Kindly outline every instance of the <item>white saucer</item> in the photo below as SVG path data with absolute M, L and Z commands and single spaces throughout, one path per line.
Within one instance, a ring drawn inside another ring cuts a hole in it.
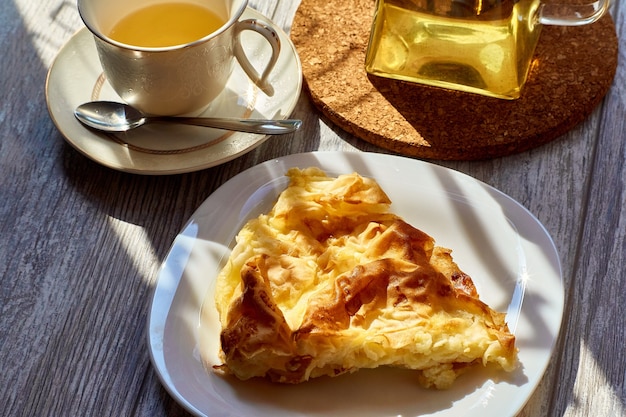
M 76 119 L 72 111 L 81 103 L 93 100 L 105 100 L 122 101 L 104 78 L 91 33 L 85 28 L 75 34 L 60 50 L 49 71 L 46 82 L 46 99 L 51 118 L 68 143 L 84 155 L 105 166 L 118 170 L 132 173 L 158 175 L 191 172 L 215 166 L 233 159 L 251 150 L 265 141 L 268 137 L 263 135 L 224 131 L 193 126 L 171 125 L 146 126 L 129 132 L 114 135 L 101 133 L 84 127 Z M 257 18 L 268 22 L 279 35 L 281 42 L 281 53 L 277 63 L 270 76 L 270 81 L 276 91 L 272 97 L 268 97 L 250 81 L 241 68 L 237 64 L 225 89 L 201 116 L 213 116 L 284 119 L 288 117 L 295 107 L 301 91 L 302 81 L 301 64 L 293 44 L 286 33 L 257 11 L 249 8 L 243 13 L 243 18 Z M 263 38 L 245 31 L 242 35 L 250 61 L 258 68 L 262 68 L 271 56 L 271 48 Z

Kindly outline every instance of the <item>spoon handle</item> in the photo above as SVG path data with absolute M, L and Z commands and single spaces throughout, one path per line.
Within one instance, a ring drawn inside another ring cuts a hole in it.
M 153 121 L 164 121 L 192 125 L 244 132 L 271 135 L 277 135 L 290 133 L 296 131 L 301 125 L 303 121 L 294 119 L 276 120 L 254 119 L 219 118 L 187 117 L 161 117 Z

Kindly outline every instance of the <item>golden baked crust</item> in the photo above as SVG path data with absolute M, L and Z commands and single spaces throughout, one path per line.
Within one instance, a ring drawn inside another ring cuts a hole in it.
M 235 374 L 238 378 L 267 377 L 276 382 L 297 383 L 324 375 L 334 376 L 359 369 L 388 365 L 417 370 L 420 382 L 426 387 L 447 388 L 464 369 L 471 365 L 492 363 L 508 372 L 516 367 L 515 337 L 509 332 L 502 313 L 496 312 L 480 301 L 472 280 L 453 262 L 450 250 L 436 246 L 433 238 L 389 212 L 390 200 L 375 181 L 355 174 L 331 178 L 316 167 L 303 170 L 291 169 L 288 173 L 291 181 L 270 212 L 248 222 L 241 230 L 227 264 L 217 278 L 215 300 L 221 323 L 221 356 L 224 363 L 215 370 Z

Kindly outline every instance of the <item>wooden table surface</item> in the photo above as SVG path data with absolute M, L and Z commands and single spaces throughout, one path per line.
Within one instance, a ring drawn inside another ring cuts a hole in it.
M 81 25 L 73 0 L 6 0 L 0 4 L 0 40 L 3 56 L 0 62 L 0 402 L 3 416 L 182 416 L 188 413 L 167 394 L 151 364 L 146 339 L 146 319 L 159 268 L 174 238 L 194 211 L 214 190 L 234 175 L 261 162 L 289 154 L 320 150 L 385 152 L 346 133 L 324 120 L 303 92 L 292 116 L 303 119 L 305 127 L 288 139 L 270 140 L 251 152 L 222 165 L 197 172 L 167 176 L 144 176 L 119 172 L 96 164 L 68 145 L 49 117 L 44 92 L 45 76 L 57 52 Z M 621 48 L 617 73 L 609 93 L 589 118 L 554 142 L 518 155 L 486 161 L 437 163 L 460 171 L 496 187 L 528 208 L 543 224 L 554 240 L 562 261 L 566 303 L 560 335 L 547 373 L 519 416 L 626 416 L 626 209 L 626 56 Z M 288 32 L 299 1 L 255 0 L 250 4 Z M 626 35 L 626 2 L 615 0 L 611 10 L 622 48 Z

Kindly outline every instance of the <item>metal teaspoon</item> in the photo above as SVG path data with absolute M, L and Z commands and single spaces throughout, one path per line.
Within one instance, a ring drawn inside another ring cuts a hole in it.
M 122 103 L 107 101 L 95 101 L 79 105 L 74 112 L 77 119 L 82 123 L 92 128 L 108 132 L 120 132 L 127 131 L 151 122 L 169 122 L 207 127 L 235 131 L 271 135 L 279 135 L 293 132 L 301 126 L 302 122 L 294 119 L 276 120 L 253 119 L 217 118 L 193 117 L 147 116 L 131 106 Z

